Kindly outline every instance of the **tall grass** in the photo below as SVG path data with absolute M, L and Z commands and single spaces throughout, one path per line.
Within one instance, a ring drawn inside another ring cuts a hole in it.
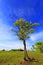
M 24 57 L 23 51 L 0 51 L 0 65 L 21 65 L 20 62 L 21 61 L 23 60 L 23 55 Z M 34 58 L 40 60 L 38 61 L 43 61 L 43 53 L 38 53 L 40 52 L 35 53 L 37 52 L 28 51 L 28 56 L 29 54 L 30 58 Z M 43 62 L 38 62 L 40 63 L 35 62 L 29 65 L 43 65 Z

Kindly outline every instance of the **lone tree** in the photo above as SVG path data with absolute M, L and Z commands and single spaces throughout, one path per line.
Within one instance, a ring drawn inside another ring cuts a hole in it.
M 16 34 L 18 36 L 19 40 L 22 40 L 23 41 L 24 49 L 24 60 L 26 60 L 30 59 L 30 58 L 27 53 L 26 46 L 26 39 L 31 37 L 29 35 L 29 34 L 34 32 L 33 26 L 39 26 L 39 24 L 37 23 L 32 24 L 32 22 L 28 22 L 25 20 L 21 18 L 20 20 L 16 20 L 16 22 L 14 22 L 15 29 L 16 30 L 12 29 Z

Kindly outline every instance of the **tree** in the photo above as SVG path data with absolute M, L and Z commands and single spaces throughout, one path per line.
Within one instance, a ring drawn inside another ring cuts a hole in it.
M 31 50 L 34 51 L 35 51 L 35 46 L 33 44 Z
M 13 30 L 16 34 L 18 36 L 19 40 L 22 40 L 23 41 L 24 49 L 24 60 L 26 60 L 30 59 L 30 58 L 27 53 L 26 46 L 26 39 L 31 37 L 29 35 L 29 34 L 34 32 L 33 26 L 39 26 L 39 23 L 36 23 L 32 24 L 32 22 L 28 22 L 25 20 L 21 18 L 20 20 L 16 20 L 16 22 L 14 22 L 15 30 L 13 28 Z
M 41 52 L 43 52 L 43 42 L 36 42 L 35 46 L 36 46 L 35 50 Z

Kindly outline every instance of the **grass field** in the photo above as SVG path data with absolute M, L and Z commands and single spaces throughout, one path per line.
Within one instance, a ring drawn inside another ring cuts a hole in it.
M 19 63 L 23 60 L 23 55 L 24 57 L 23 52 L 24 51 L 0 51 L 0 65 L 23 65 Z M 32 59 L 34 57 L 36 59 L 40 61 L 41 62 L 30 62 L 29 65 L 43 65 L 43 53 L 40 53 L 36 52 L 38 53 L 34 52 L 28 52 L 28 54 Z

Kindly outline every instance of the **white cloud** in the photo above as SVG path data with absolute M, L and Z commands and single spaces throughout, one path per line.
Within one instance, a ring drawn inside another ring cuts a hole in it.
M 36 41 L 40 39 L 40 41 L 43 37 L 43 31 L 36 33 L 31 35 L 31 38 L 29 38 L 33 41 Z
M 19 48 L 23 48 L 22 42 L 20 42 L 16 40 L 17 38 L 15 36 L 11 34 L 10 29 L 9 31 L 10 26 L 9 26 L 2 22 L 4 21 L 1 19 L 0 20 L 0 49 L 10 49 L 14 48 L 15 49 Z
M 16 42 L 11 41 L 13 42 L 9 41 L 11 42 L 0 43 L 0 47 L 2 47 L 4 49 L 16 49 L 20 48 L 18 49 L 22 48 L 23 50 L 23 46 L 22 42 L 20 42 L 16 41 L 18 42 L 14 41 Z
M 1 18 L 0 21 L 0 40 L 4 41 L 2 40 L 13 39 L 11 37 L 10 26 L 4 23 L 4 22 Z
M 17 40 L 18 41 L 13 41 L 7 42 L 9 41 L 2 43 L 0 43 L 0 47 L 2 47 L 0 49 L 7 49 L 5 50 L 14 49 L 24 49 L 24 46 L 22 42 Z M 27 46 L 26 44 L 27 50 L 30 49 L 31 49 L 31 45 L 28 44 Z

